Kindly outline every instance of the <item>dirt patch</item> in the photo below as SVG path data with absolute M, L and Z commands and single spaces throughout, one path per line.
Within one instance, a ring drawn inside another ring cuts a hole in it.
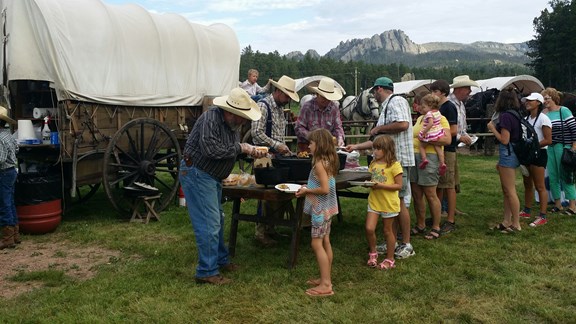
M 33 242 L 25 240 L 14 249 L 8 249 L 0 250 L 0 297 L 7 298 L 11 298 L 34 289 L 42 286 L 42 282 L 34 281 L 19 282 L 8 279 L 21 273 L 27 273 L 40 271 L 53 270 L 63 271 L 65 275 L 76 280 L 86 280 L 95 276 L 96 272 L 96 266 L 110 263 L 119 258 L 121 253 L 117 251 L 108 250 L 97 247 L 78 246 L 68 241 L 50 242 Z

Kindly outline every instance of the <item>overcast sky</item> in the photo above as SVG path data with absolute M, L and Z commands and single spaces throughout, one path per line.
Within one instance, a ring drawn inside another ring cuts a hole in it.
M 391 29 L 402 29 L 414 43 L 420 44 L 430 42 L 447 42 L 470 43 L 477 41 L 492 41 L 506 43 L 514 43 L 528 41 L 534 37 L 533 19 L 539 16 L 542 10 L 549 7 L 548 0 L 526 0 L 522 1 L 504 0 L 459 1 L 455 0 L 418 1 L 410 0 L 374 1 L 358 0 L 154 0 L 102 0 L 107 4 L 116 4 L 136 3 L 148 10 L 157 13 L 178 13 L 199 24 L 225 23 L 236 32 L 241 49 L 251 44 L 253 50 L 267 53 L 276 50 L 282 55 L 295 50 L 304 52 L 312 48 L 322 55 L 343 41 L 358 38 L 367 38 Z

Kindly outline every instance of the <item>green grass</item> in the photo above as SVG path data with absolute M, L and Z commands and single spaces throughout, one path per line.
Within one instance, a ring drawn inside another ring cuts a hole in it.
M 502 195 L 495 167 L 496 157 L 459 156 L 462 190 L 458 197 L 458 208 L 469 214 L 457 218 L 458 230 L 433 242 L 417 237 L 412 240 L 417 254 L 408 260 L 398 261 L 396 270 L 384 272 L 365 267 L 367 248 L 364 234 L 365 200 L 342 198 L 343 222 L 333 222 L 331 238 L 335 256 L 333 270 L 334 296 L 315 300 L 304 294 L 306 280 L 318 274 L 308 232 L 303 231 L 297 267 L 291 271 L 285 269 L 290 238 L 282 239 L 277 247 L 261 248 L 253 242 L 254 223 L 240 222 L 235 262 L 241 265 L 241 270 L 230 275 L 235 283 L 221 288 L 194 284 L 194 270 L 197 257 L 192 229 L 185 208 L 173 207 L 161 214 L 162 221 L 146 225 L 121 222 L 102 193 L 65 215 L 63 223 L 55 234 L 40 236 L 24 236 L 25 240 L 49 241 L 66 239 L 75 242 L 122 251 L 122 257 L 100 267 L 97 277 L 86 281 L 66 280 L 65 274 L 52 271 L 17 276 L 3 280 L 39 280 L 50 284 L 12 299 L 2 300 L 0 307 L 0 322 L 144 322 L 181 323 L 198 322 L 235 323 L 336 322 L 342 323 L 419 322 L 487 323 L 504 322 L 573 322 L 576 311 L 576 290 L 572 288 L 576 277 L 576 254 L 572 252 L 576 241 L 575 219 L 569 216 L 551 215 L 548 225 L 532 230 L 526 222 L 521 233 L 510 235 L 491 232 L 488 228 L 502 220 Z M 256 205 L 248 200 L 241 208 L 248 211 Z M 518 191 L 523 201 L 521 179 L 518 175 Z M 225 209 L 230 214 L 231 204 L 227 203 Z

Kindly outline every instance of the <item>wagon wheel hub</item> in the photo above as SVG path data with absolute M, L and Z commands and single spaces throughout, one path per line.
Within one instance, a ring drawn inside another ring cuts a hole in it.
M 145 174 L 146 175 L 151 176 L 155 174 L 156 167 L 154 163 L 146 160 L 141 162 L 140 165 L 141 174 Z

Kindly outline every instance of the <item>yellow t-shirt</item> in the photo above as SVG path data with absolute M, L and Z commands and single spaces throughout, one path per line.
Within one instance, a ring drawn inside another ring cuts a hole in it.
M 371 189 L 369 194 L 368 201 L 369 206 L 372 210 L 380 212 L 387 212 L 391 213 L 400 211 L 400 199 L 398 195 L 398 190 L 393 191 L 380 189 Z M 394 178 L 399 174 L 403 174 L 403 170 L 401 164 L 398 162 L 394 162 L 391 166 L 387 166 L 386 164 L 375 161 L 369 165 L 369 171 L 372 175 L 371 181 L 379 183 L 390 184 L 395 184 Z
M 422 128 L 422 123 L 423 115 L 421 115 L 417 120 L 413 127 L 413 141 L 414 151 L 417 155 L 419 151 L 420 142 L 418 138 L 419 133 Z M 447 133 L 450 134 L 450 127 L 449 123 L 446 118 L 443 116 L 441 118 L 441 127 L 446 131 L 447 129 Z M 433 144 L 429 144 L 426 148 L 426 153 L 436 154 L 435 153 L 434 146 Z M 443 145 L 442 148 L 443 150 Z

